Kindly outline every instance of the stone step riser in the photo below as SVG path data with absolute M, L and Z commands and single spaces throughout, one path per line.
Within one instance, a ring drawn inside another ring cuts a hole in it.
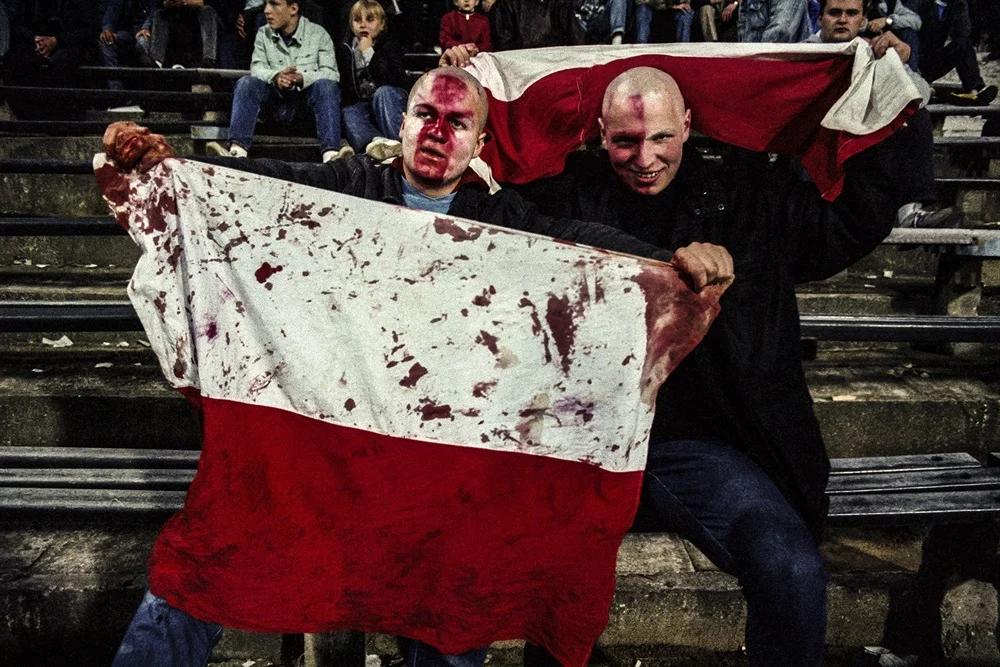
M 67 527 L 51 519 L 32 523 L 6 523 L 0 526 L 0 540 L 7 555 L 0 574 L 0 641 L 6 659 L 17 665 L 51 665 L 56 657 L 73 655 L 72 665 L 107 665 L 145 588 L 145 560 L 157 530 L 154 525 L 123 522 L 101 527 Z M 745 606 L 736 580 L 713 569 L 691 568 L 691 562 L 668 563 L 679 551 L 703 562 L 705 556 L 669 536 L 629 536 L 619 552 L 618 582 L 609 625 L 599 640 L 595 655 L 603 666 L 633 667 L 638 656 L 700 655 L 710 661 L 696 664 L 723 664 L 738 655 L 743 641 Z M 831 655 L 846 654 L 862 646 L 879 644 L 890 604 L 912 579 L 912 563 L 902 567 L 890 561 L 860 573 L 848 570 L 849 565 L 833 563 L 834 574 L 827 591 L 829 625 L 826 644 Z M 942 608 L 944 646 L 950 658 L 996 659 L 996 594 L 988 585 L 970 581 L 950 591 Z M 226 630 L 213 659 L 281 660 L 282 643 L 279 636 Z M 503 642 L 493 651 L 498 665 L 516 664 L 519 653 L 515 642 Z M 368 640 L 368 653 L 394 654 L 395 642 L 385 635 L 375 635 Z M 881 539 L 877 533 L 868 537 L 873 546 Z M 668 661 L 641 664 L 688 664 Z

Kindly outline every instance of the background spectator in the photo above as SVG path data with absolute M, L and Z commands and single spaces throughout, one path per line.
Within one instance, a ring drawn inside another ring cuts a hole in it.
M 100 20 L 99 7 L 85 0 L 5 0 L 10 30 L 10 46 L 4 62 L 4 80 L 7 85 L 70 86 L 74 68 L 87 61 L 92 54 Z M 73 112 L 57 105 L 30 105 L 13 98 L 7 98 L 12 110 L 20 118 L 50 118 L 65 117 Z
M 160 66 L 168 66 L 172 65 L 214 67 L 216 62 L 220 20 L 217 11 L 202 0 L 163 0 L 162 6 L 153 15 L 150 54 L 153 60 Z
M 0 65 L 2 65 L 5 56 L 9 49 L 10 43 L 10 27 L 9 18 L 6 7 L 5 2 L 0 0 Z
M 908 64 L 913 71 L 918 71 L 919 53 L 918 47 L 919 43 L 918 36 L 922 22 L 918 13 L 913 9 L 907 6 L 903 0 L 875 0 L 871 5 L 867 15 L 867 32 L 873 35 L 879 35 L 885 32 L 892 32 L 910 47 L 910 58 Z
M 737 23 L 739 0 L 698 0 L 697 4 L 703 41 L 715 42 L 719 41 L 734 42 L 738 40 Z
M 739 42 L 761 42 L 794 43 L 801 42 L 811 34 L 807 3 L 803 0 L 742 0 L 738 17 Z
M 324 28 L 299 15 L 299 0 L 267 0 L 264 12 L 268 26 L 258 31 L 251 66 L 251 75 L 240 78 L 235 89 L 229 130 L 230 144 L 227 148 L 216 142 L 209 142 L 206 147 L 213 154 L 246 157 L 250 148 L 257 118 L 265 106 L 280 124 L 291 124 L 304 105 L 312 110 L 321 145 L 323 162 L 353 154 L 351 147 L 341 148 L 339 76 L 335 60 L 333 42 Z
M 636 0 L 635 9 L 635 43 L 649 43 L 652 27 L 654 11 L 669 11 L 674 24 L 673 40 L 677 42 L 691 42 L 691 28 L 694 17 L 694 11 L 690 2 L 683 0 Z
M 507 50 L 583 44 L 584 40 L 579 23 L 574 15 L 572 0 L 498 0 L 490 13 L 492 43 L 495 50 Z
M 358 0 L 351 7 L 351 32 L 344 43 L 337 45 L 338 68 L 341 74 L 343 97 L 343 120 L 348 142 L 356 153 L 363 151 L 378 161 L 400 155 L 399 131 L 407 101 L 406 78 L 402 48 L 387 31 L 387 19 L 382 5 L 376 0 Z
M 485 15 L 475 12 L 479 0 L 454 0 L 455 9 L 445 14 L 441 20 L 439 35 L 439 45 L 443 50 L 459 44 L 474 43 L 480 52 L 492 50 L 489 21 Z
M 588 44 L 621 44 L 624 38 L 628 16 L 628 6 L 631 0 L 574 0 L 574 15 L 579 23 L 584 42 Z
M 149 56 L 152 14 L 156 9 L 155 0 L 107 0 L 99 40 L 99 52 L 101 64 L 106 67 L 133 66 L 152 66 L 152 61 Z M 108 88 L 119 90 L 124 87 L 120 79 L 108 79 Z
M 933 82 L 945 75 L 952 69 L 956 69 L 962 86 L 962 93 L 948 92 L 948 102 L 961 105 L 987 105 L 997 96 L 997 86 L 986 86 L 981 75 L 972 38 L 972 27 L 967 0 L 921 0 L 919 12 L 922 23 L 919 34 L 920 50 L 919 70 L 929 82 Z

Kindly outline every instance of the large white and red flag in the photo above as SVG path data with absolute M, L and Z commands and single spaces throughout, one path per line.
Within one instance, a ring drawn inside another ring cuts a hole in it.
M 844 161 L 886 137 L 910 115 L 920 95 L 894 50 L 876 60 L 868 43 L 858 39 L 846 44 L 717 44 L 709 43 L 562 47 L 478 54 L 467 68 L 484 86 L 491 101 L 487 129 L 491 138 L 481 154 L 499 182 L 524 183 L 561 172 L 567 154 L 598 135 L 597 119 L 606 85 L 621 72 L 640 65 L 668 71 L 676 80 L 692 113 L 693 128 L 710 137 L 743 148 L 798 156 L 826 199 L 834 199 L 842 187 Z
M 526 638 L 545 646 L 568 665 L 582 665 L 607 621 L 618 546 L 636 511 L 656 390 L 671 368 L 701 339 L 718 310 L 716 291 L 692 293 L 668 264 L 613 253 L 184 160 L 168 160 L 146 175 L 123 176 L 99 154 L 94 163 L 103 193 L 142 251 L 128 290 L 169 383 L 199 400 L 205 420 L 201 462 L 182 511 L 169 520 L 152 551 L 149 579 L 151 590 L 196 617 L 243 629 L 306 632 L 346 628 L 402 634 L 454 653 L 506 638 Z

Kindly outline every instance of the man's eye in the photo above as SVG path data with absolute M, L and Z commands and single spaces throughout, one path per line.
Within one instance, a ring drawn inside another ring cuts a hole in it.
M 430 117 L 430 113 L 426 111 L 415 111 L 414 113 L 415 117 L 423 119 L 429 118 Z
M 465 129 L 465 124 L 461 121 L 456 119 L 452 119 L 450 123 L 454 129 Z

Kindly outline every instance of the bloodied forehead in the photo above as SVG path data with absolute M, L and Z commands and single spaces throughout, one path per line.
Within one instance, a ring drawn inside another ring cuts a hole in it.
M 484 127 L 488 108 L 485 92 L 479 82 L 464 70 L 451 67 L 445 67 L 430 71 L 419 79 L 411 91 L 407 106 L 408 112 L 418 105 L 432 106 L 440 112 L 468 112 L 476 118 L 480 129 Z
M 686 107 L 682 94 L 675 80 L 663 71 L 648 67 L 639 67 L 625 71 L 610 82 L 605 92 L 602 105 L 602 117 L 607 117 L 611 112 L 626 113 L 635 118 L 642 119 L 648 115 L 651 104 L 660 107 L 667 105 L 672 106 L 677 114 L 683 115 Z

